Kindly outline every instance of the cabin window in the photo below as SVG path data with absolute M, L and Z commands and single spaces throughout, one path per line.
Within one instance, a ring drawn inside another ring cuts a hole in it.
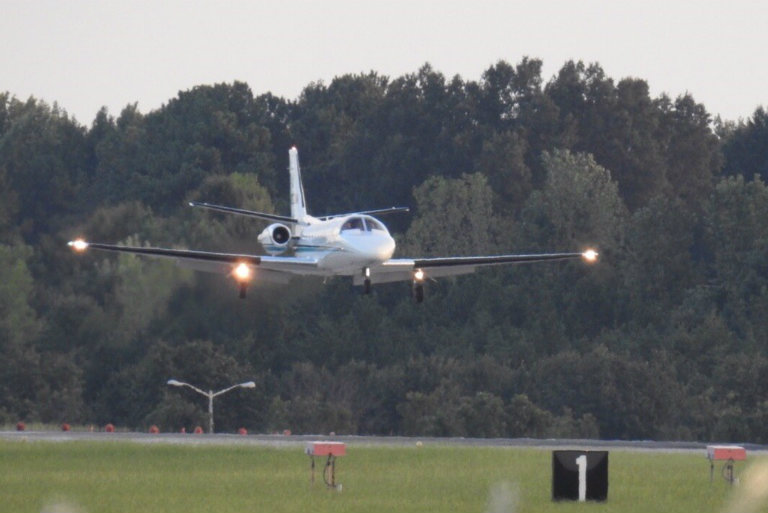
M 341 226 L 341 231 L 354 230 L 364 230 L 364 226 L 362 218 L 350 218 Z

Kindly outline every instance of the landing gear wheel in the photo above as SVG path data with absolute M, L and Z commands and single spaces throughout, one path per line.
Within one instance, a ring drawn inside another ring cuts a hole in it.
M 368 277 L 364 280 L 363 287 L 363 291 L 365 295 L 369 295 L 371 292 L 371 281 Z

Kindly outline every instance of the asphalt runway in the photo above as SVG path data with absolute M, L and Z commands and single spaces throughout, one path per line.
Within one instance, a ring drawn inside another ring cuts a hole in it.
M 631 441 L 609 440 L 545 439 L 517 438 L 513 439 L 497 438 L 492 439 L 380 436 L 277 435 L 195 434 L 168 433 L 154 434 L 132 432 L 117 432 L 113 433 L 77 431 L 64 432 L 50 431 L 0 431 L 0 439 L 12 441 L 39 441 L 62 442 L 92 441 L 107 442 L 128 442 L 144 444 L 213 445 L 247 445 L 273 447 L 303 447 L 308 441 L 334 441 L 345 442 L 349 447 L 384 446 L 415 446 L 418 441 L 423 445 L 486 447 L 505 447 L 546 449 L 617 450 L 671 452 L 700 452 L 705 456 L 708 443 L 675 441 Z M 768 445 L 745 443 L 737 443 L 749 452 L 768 452 Z

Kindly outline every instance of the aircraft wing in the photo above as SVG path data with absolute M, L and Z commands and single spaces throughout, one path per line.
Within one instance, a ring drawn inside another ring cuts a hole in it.
M 473 273 L 480 267 L 565 260 L 582 259 L 589 261 L 594 261 L 598 254 L 591 250 L 580 253 L 519 254 L 488 256 L 447 257 L 412 259 L 391 259 L 378 266 L 371 268 L 371 275 L 374 283 L 412 280 L 414 271 L 422 270 L 426 278 L 434 278 Z M 363 278 L 355 275 L 354 280 L 355 284 L 362 284 Z
M 175 260 L 179 266 L 201 271 L 225 274 L 232 274 L 237 267 L 244 264 L 250 269 L 258 273 L 258 279 L 268 281 L 286 283 L 292 274 L 316 274 L 317 266 L 317 260 L 309 258 L 264 256 L 256 255 L 212 252 L 192 250 L 127 246 L 89 242 L 78 240 L 69 242 L 70 246 L 76 251 L 81 252 L 91 249 L 140 255 Z
M 174 260 L 180 266 L 200 271 L 224 274 L 234 274 L 239 267 L 246 266 L 248 275 L 252 272 L 257 273 L 257 280 L 282 283 L 286 283 L 292 275 L 323 275 L 327 272 L 319 269 L 318 260 L 313 258 L 269 256 L 176 249 L 114 245 L 77 240 L 68 242 L 74 250 L 80 252 L 92 249 L 133 254 Z M 423 271 L 425 279 L 473 273 L 478 267 L 578 259 L 593 261 L 597 258 L 597 253 L 590 250 L 581 253 L 518 254 L 512 255 L 425 258 L 417 259 L 391 259 L 369 269 L 373 283 L 381 283 L 413 280 L 415 271 Z M 353 279 L 354 284 L 361 285 L 364 279 L 362 274 L 354 274 Z

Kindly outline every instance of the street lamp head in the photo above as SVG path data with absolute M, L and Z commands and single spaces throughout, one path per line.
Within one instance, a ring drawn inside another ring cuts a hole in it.
M 207 392 L 196 387 L 188 383 L 181 382 L 174 379 L 169 379 L 166 384 L 173 386 L 184 386 L 189 388 L 202 395 L 206 396 L 208 399 L 209 433 L 214 433 L 213 408 L 213 399 L 238 387 L 245 388 L 255 388 L 256 386 L 254 382 L 250 381 L 230 386 L 230 387 L 214 392 L 211 390 Z

